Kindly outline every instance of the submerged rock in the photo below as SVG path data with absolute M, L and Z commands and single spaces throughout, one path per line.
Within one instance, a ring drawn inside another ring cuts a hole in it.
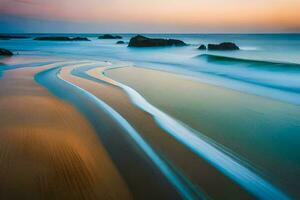
M 187 46 L 185 45 L 187 44 L 180 40 L 170 39 L 162 39 L 150 38 L 139 35 L 136 36 L 130 39 L 130 41 L 128 47 L 156 47 L 173 46 Z
M 122 39 L 122 37 L 120 36 L 114 36 L 110 34 L 105 34 L 103 35 L 98 37 L 98 39 Z
M 207 49 L 205 45 L 201 44 L 203 45 L 200 45 L 198 49 L 201 50 L 206 50 Z
M 223 42 L 225 43 L 215 44 L 208 44 L 208 50 L 239 50 L 239 47 L 235 44 L 231 42 Z
M 34 40 L 45 41 L 91 41 L 88 38 L 84 37 L 73 37 L 75 38 L 67 37 L 38 37 L 34 38 Z
M 14 54 L 12 52 L 6 49 L 0 48 L 0 56 L 11 56 Z
M 119 41 L 115 44 L 125 44 L 125 42 L 123 41 Z

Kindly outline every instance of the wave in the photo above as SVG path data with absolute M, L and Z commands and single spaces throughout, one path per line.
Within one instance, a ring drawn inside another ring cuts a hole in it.
M 241 50 L 248 51 L 253 51 L 260 50 L 260 48 L 259 47 L 251 46 L 245 46 L 243 47 L 244 46 L 240 47 Z
M 196 56 L 196 57 L 206 61 L 210 63 L 219 64 L 238 64 L 256 67 L 263 67 L 261 66 L 268 67 L 284 69 L 296 69 L 300 70 L 300 64 L 293 63 L 279 62 L 267 61 L 259 60 L 255 60 L 242 58 L 230 57 L 218 55 L 206 54 L 202 54 L 198 56 Z
M 224 78 L 245 83 L 263 87 L 268 88 L 279 90 L 283 92 L 287 92 L 297 94 L 299 94 L 300 90 L 300 81 L 298 77 L 300 76 L 300 64 L 294 63 L 277 62 L 269 61 L 247 59 L 241 58 L 223 56 L 219 55 L 203 54 L 195 57 L 202 63 L 200 68 L 198 62 L 198 71 Z

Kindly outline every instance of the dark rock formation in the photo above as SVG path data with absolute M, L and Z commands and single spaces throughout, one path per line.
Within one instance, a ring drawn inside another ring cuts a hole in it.
M 139 35 L 136 36 L 130 39 L 130 41 L 128 47 L 157 47 L 174 46 L 187 46 L 185 45 L 187 44 L 180 40 L 170 39 L 157 39 L 149 38 Z
M 105 34 L 103 35 L 98 37 L 98 39 L 122 39 L 122 37 L 120 36 L 114 36 L 110 34 Z
M 91 41 L 87 38 L 83 37 L 76 37 L 72 38 L 68 37 L 38 37 L 34 38 L 34 40 L 45 41 Z
M 12 52 L 6 49 L 0 48 L 0 56 L 11 56 L 14 54 Z
M 84 37 L 75 37 L 70 39 L 72 40 L 70 41 L 90 41 L 88 38 Z
M 20 35 L 0 35 L 0 40 L 4 40 L 15 39 L 26 39 L 31 37 Z
M 229 42 L 223 42 L 225 43 L 215 44 L 208 44 L 208 50 L 239 50 L 239 48 L 236 44 Z
M 201 44 L 203 45 L 200 45 L 198 49 L 201 50 L 206 50 L 207 49 L 205 45 Z
M 125 44 L 125 42 L 123 41 L 119 41 L 115 44 Z

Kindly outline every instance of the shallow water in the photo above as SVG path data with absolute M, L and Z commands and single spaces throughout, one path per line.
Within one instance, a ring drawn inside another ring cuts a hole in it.
M 298 146 L 299 148 L 300 116 L 300 107 L 296 105 L 281 102 L 242 93 L 231 90 L 199 83 L 200 82 L 188 78 L 168 73 L 136 68 L 119 68 L 119 69 L 106 70 L 105 74 L 113 79 L 121 82 L 126 85 L 135 89 L 151 103 L 160 109 L 196 130 L 209 137 L 242 160 L 248 163 L 267 178 L 273 181 L 275 185 L 279 185 L 289 191 L 297 195 L 297 184 L 300 173 L 299 169 L 300 164 Z

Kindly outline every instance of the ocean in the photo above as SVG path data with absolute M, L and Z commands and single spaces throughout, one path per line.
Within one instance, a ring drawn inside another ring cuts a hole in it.
M 9 49 L 22 56 L 51 56 L 76 59 L 81 59 L 115 61 L 123 61 L 130 65 L 140 66 L 165 70 L 188 75 L 200 79 L 205 82 L 257 95 L 264 96 L 295 104 L 300 104 L 300 98 L 299 94 L 300 88 L 300 34 L 144 34 L 145 36 L 161 38 L 171 38 L 183 40 L 189 45 L 185 47 L 157 48 L 128 48 L 127 44 L 121 45 L 117 45 L 115 40 L 101 40 L 97 39 L 98 34 L 24 34 L 31 37 L 56 35 L 65 36 L 74 36 L 89 37 L 90 42 L 64 42 L 42 41 L 35 41 L 31 38 L 27 39 L 22 39 L 4 40 L 0 41 L 0 47 Z M 234 42 L 240 47 L 241 51 L 203 51 L 197 49 L 200 44 L 219 43 L 221 42 Z M 123 41 L 128 42 L 134 34 L 119 34 L 123 37 Z

